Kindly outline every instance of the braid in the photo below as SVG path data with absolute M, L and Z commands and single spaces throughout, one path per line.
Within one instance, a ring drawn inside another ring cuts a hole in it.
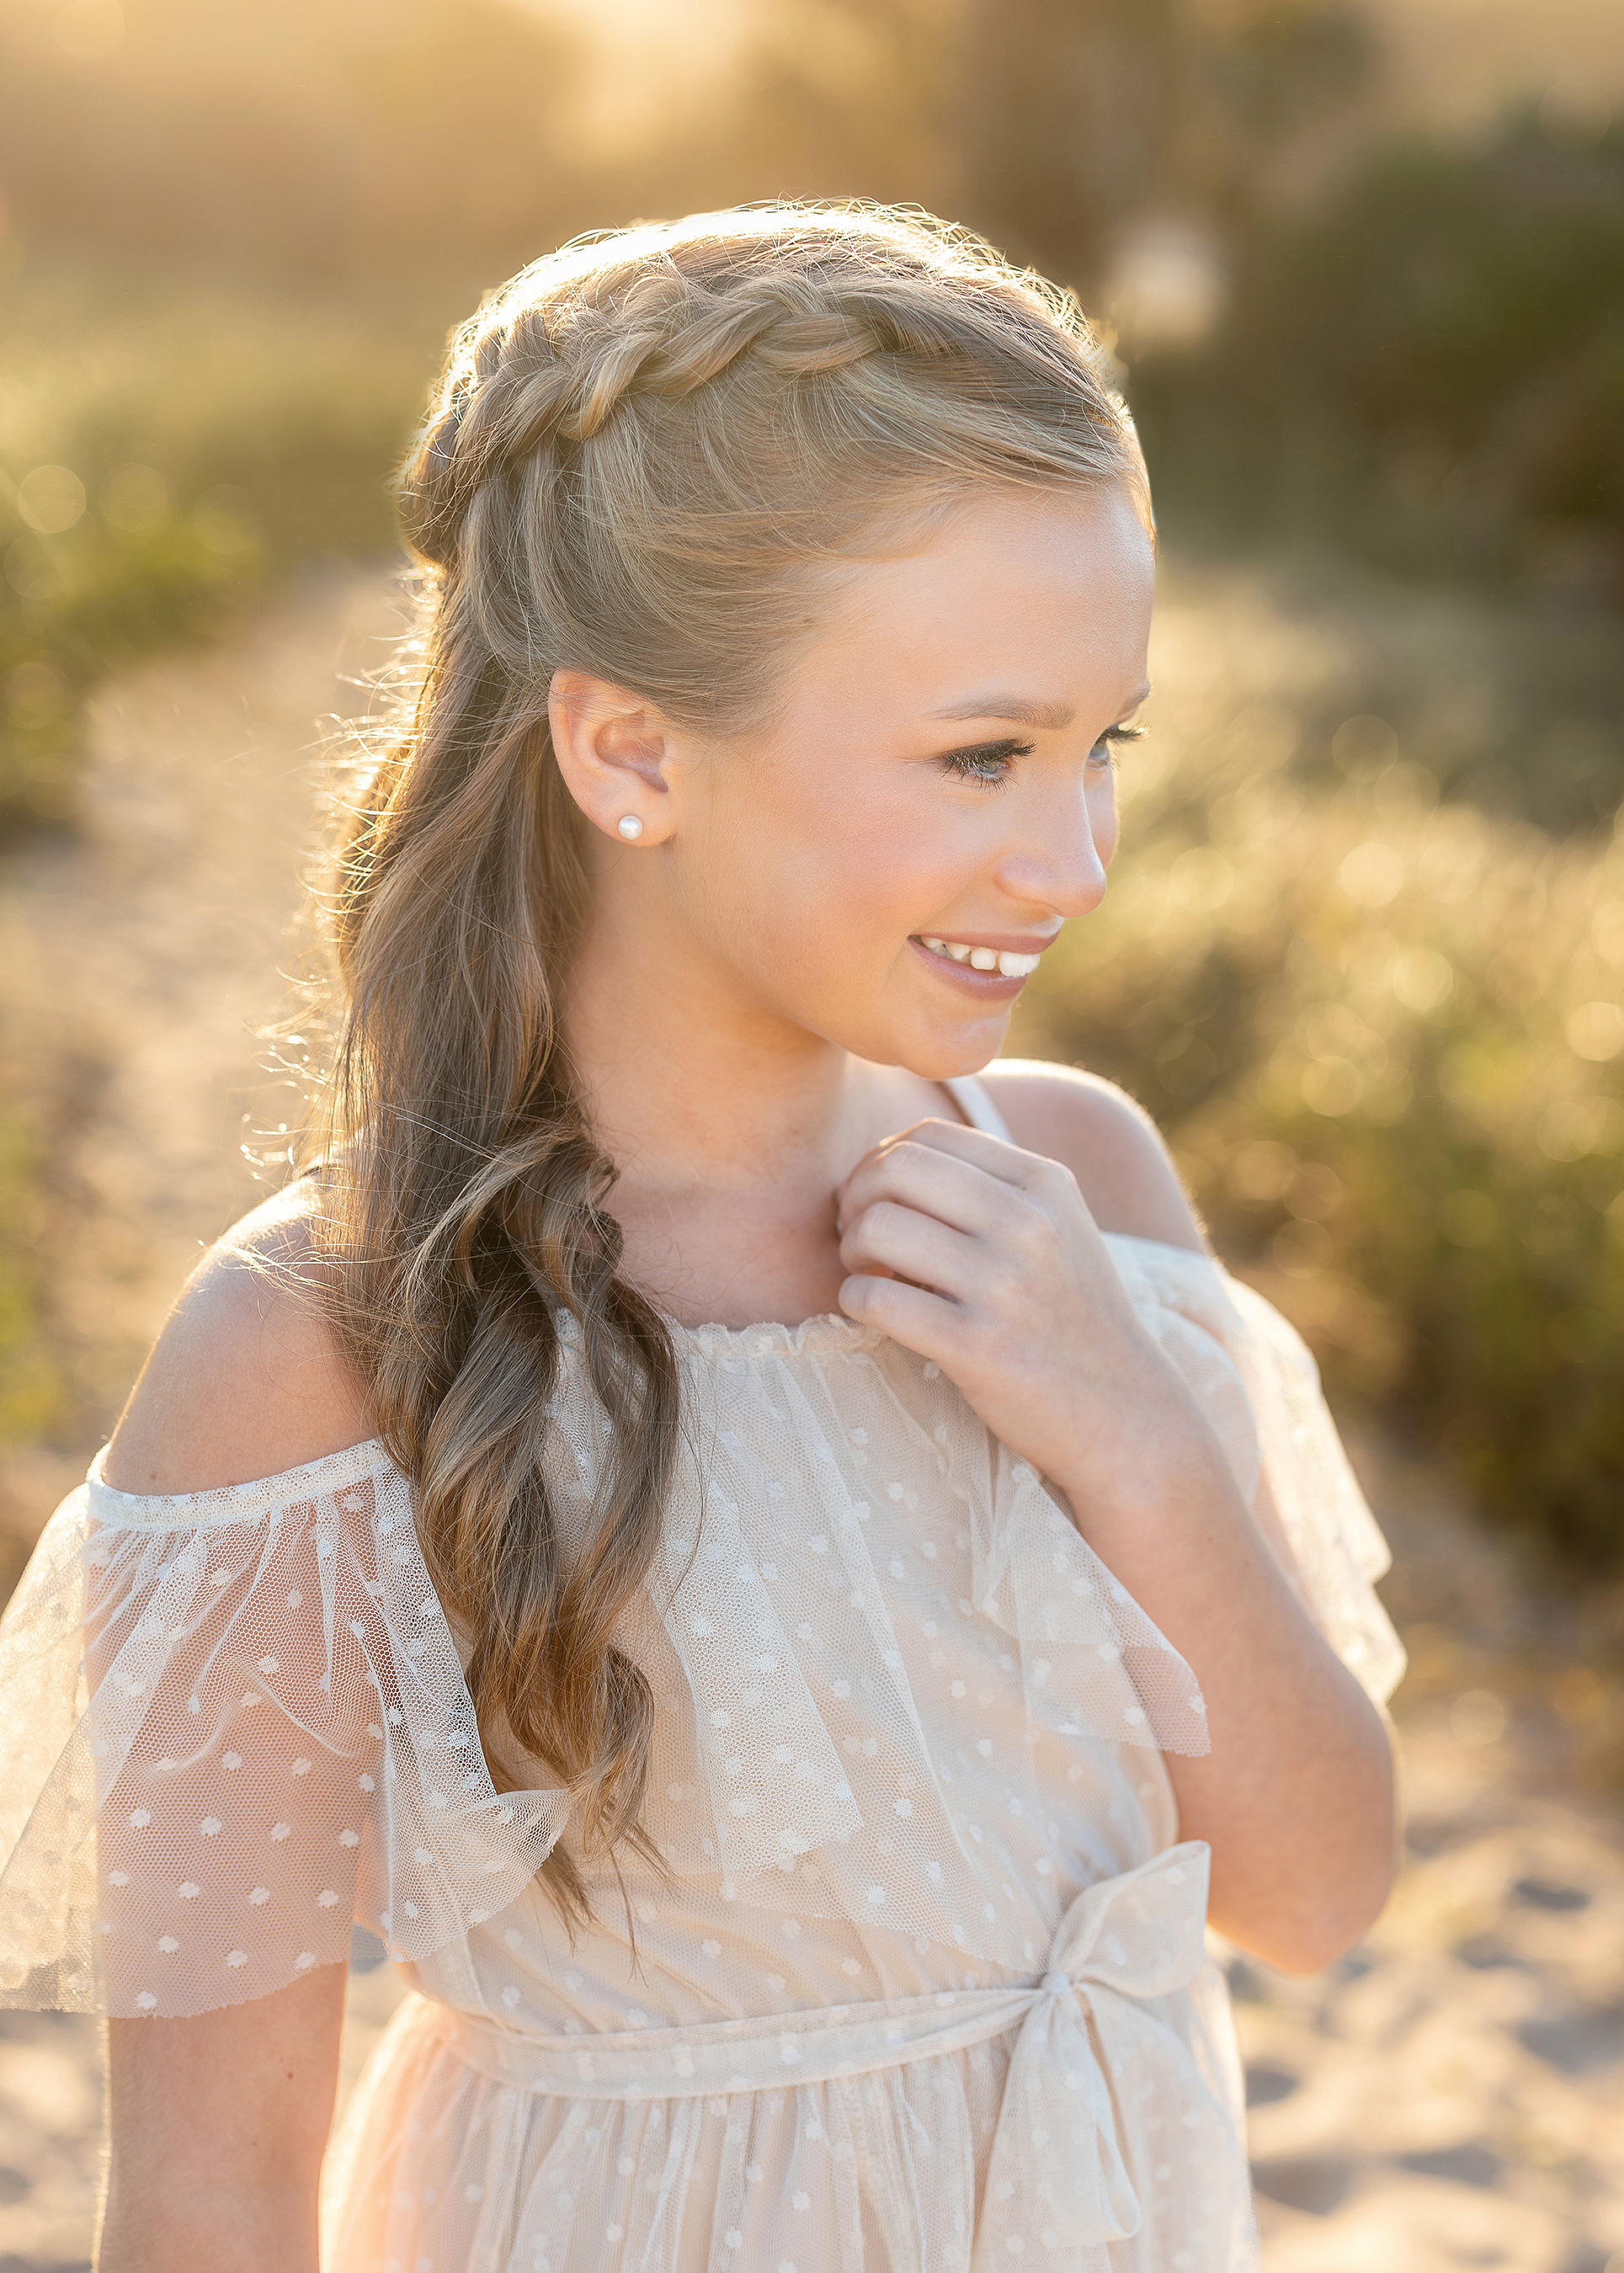
M 671 250 L 625 270 L 590 272 L 577 293 L 538 294 L 548 263 L 524 273 L 459 335 L 438 408 L 422 435 L 404 495 L 408 536 L 425 559 L 445 563 L 469 503 L 485 481 L 560 446 L 590 444 L 635 399 L 679 401 L 720 378 L 747 355 L 779 386 L 836 375 L 879 355 L 923 366 L 1020 359 L 1049 365 L 1056 380 L 1078 394 L 1079 380 L 1092 381 L 1098 409 L 1116 415 L 1097 424 L 1126 425 L 1120 407 L 1099 383 L 1098 351 L 1073 307 L 1038 280 L 1018 275 L 978 247 L 967 259 L 959 243 L 956 293 L 943 294 L 944 260 L 921 261 L 917 243 L 901 258 L 894 244 L 878 277 L 870 243 L 862 259 L 823 221 L 798 250 L 813 257 L 774 271 L 769 263 L 706 274 L 688 274 Z

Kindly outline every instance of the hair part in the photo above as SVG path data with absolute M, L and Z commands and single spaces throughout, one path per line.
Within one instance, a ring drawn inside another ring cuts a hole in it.
M 507 1789 L 543 1771 L 574 1794 L 570 1832 L 542 1869 L 567 1922 L 590 1915 L 586 1870 L 627 1844 L 658 1864 L 639 1827 L 653 1718 L 647 1682 L 614 1636 L 655 1556 L 681 1422 L 677 1360 L 665 1318 L 620 1272 L 621 1235 L 609 1207 L 617 1170 L 593 1136 L 560 1029 L 560 1009 L 590 909 L 583 821 L 553 760 L 546 708 L 552 673 L 566 666 L 629 689 L 677 723 L 734 734 L 767 716 L 830 580 L 974 491 L 1128 488 L 1151 526 L 1143 460 L 1101 349 L 1070 298 L 927 216 L 862 206 L 769 206 L 582 240 L 522 271 L 461 329 L 399 483 L 402 527 L 426 581 L 424 669 L 414 702 L 372 779 L 343 850 L 333 922 L 342 1014 L 336 1053 L 309 1141 L 326 1170 L 320 1235 L 336 1332 L 369 1389 L 376 1429 L 417 1489 L 418 1532 L 436 1591 L 472 1651 L 466 1672 L 492 1771 Z M 567 1338 L 577 1348 L 608 1426 L 585 1523 L 560 1500 L 547 1414 Z

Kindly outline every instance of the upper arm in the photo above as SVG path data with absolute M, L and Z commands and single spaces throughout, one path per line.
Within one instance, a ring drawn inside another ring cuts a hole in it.
M 109 2021 L 109 2187 L 99 2262 L 111 2273 L 144 2273 L 179 2262 L 206 2262 L 225 2273 L 267 2262 L 315 2270 L 317 2185 L 336 2089 L 346 1968 L 328 1962 L 274 1992 L 184 2017 Z M 178 1297 L 118 1423 L 103 1467 L 113 1489 L 142 1494 L 188 1494 L 276 1475 L 354 1444 L 368 1434 L 365 1399 L 336 1347 L 319 1300 L 306 1194 L 295 1186 L 241 1222 L 205 1257 Z M 255 1743 L 267 1746 L 284 1773 L 293 1728 L 282 1714 L 231 1722 L 230 1737 L 263 1780 Z M 222 1734 L 211 1693 L 196 1774 L 221 1774 Z M 278 1679 L 297 1714 L 297 1635 L 280 1635 Z M 158 1737 L 136 1744 L 125 1772 L 159 1775 L 145 1760 Z M 173 1706 L 173 1677 L 154 1693 L 153 1710 Z M 276 1849 L 284 1893 L 295 1843 Z M 204 1797 L 186 1788 L 186 1804 L 215 1804 L 214 1784 Z M 132 1863 L 126 1902 L 146 1886 Z M 143 1785 L 133 1794 L 155 1812 L 160 1803 Z M 153 1923 L 139 1909 L 136 1947 Z
M 327 1965 L 283 1990 L 247 2003 L 183 2019 L 113 2020 L 109 2022 L 109 2160 L 107 2200 L 98 2262 L 106 2273 L 164 2273 L 176 2264 L 207 2264 L 216 2273 L 269 2265 L 315 2271 L 317 2185 L 335 2100 L 346 1975 L 342 1965 Z
M 320 1302 L 306 1193 L 296 1185 L 246 1218 L 208 1252 L 176 1302 L 115 1430 L 105 1464 L 105 1480 L 117 1489 L 139 1494 L 198 1491 L 276 1474 L 363 1440 L 369 1433 L 365 1395 L 337 1347 Z
M 1205 1239 L 1160 1133 L 1144 1110 L 1116 1086 L 1083 1070 L 1037 1061 L 1016 1061 L 996 1064 L 981 1077 L 1007 1123 L 1015 1144 L 1068 1167 L 1101 1229 L 1205 1252 Z

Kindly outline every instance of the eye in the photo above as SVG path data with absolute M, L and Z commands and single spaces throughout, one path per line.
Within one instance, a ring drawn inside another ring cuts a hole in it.
M 1090 764 L 1107 769 L 1114 769 L 1116 762 L 1115 746 L 1134 742 L 1144 738 L 1147 731 L 1143 725 L 1117 724 L 1107 730 L 1090 753 Z
M 1001 786 L 1008 780 L 1013 760 L 1030 754 L 1034 745 L 1004 739 L 943 754 L 939 761 L 946 770 L 992 788 Z

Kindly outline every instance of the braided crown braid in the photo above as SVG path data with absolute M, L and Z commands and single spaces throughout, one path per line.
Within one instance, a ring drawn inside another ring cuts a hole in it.
M 340 1048 L 311 1146 L 327 1162 L 324 1238 L 336 1327 L 371 1390 L 378 1430 L 417 1488 L 420 1533 L 438 1591 L 471 1650 L 467 1677 L 498 1782 L 564 1779 L 577 1797 L 570 1829 L 543 1872 L 567 1918 L 587 1915 L 591 1874 L 627 1842 L 657 1863 L 638 1827 L 652 1713 L 646 1682 L 614 1639 L 650 1564 L 680 1426 L 675 1359 L 664 1318 L 620 1272 L 620 1234 L 606 1205 L 616 1172 L 592 1136 L 554 1016 L 589 909 L 581 822 L 553 759 L 545 708 L 553 671 L 568 665 L 633 690 L 675 721 L 733 731 L 765 715 L 823 579 L 977 488 L 1127 486 L 1149 520 L 1142 466 L 1128 417 L 1075 305 L 971 239 L 919 216 L 872 209 L 776 206 L 715 214 L 580 243 L 523 271 L 461 330 L 400 484 L 403 532 L 426 574 L 425 664 L 414 709 L 373 779 L 343 857 L 335 932 L 345 1009 Z M 548 1474 L 546 1414 L 567 1313 L 611 1425 L 590 1536 L 570 1535 Z

